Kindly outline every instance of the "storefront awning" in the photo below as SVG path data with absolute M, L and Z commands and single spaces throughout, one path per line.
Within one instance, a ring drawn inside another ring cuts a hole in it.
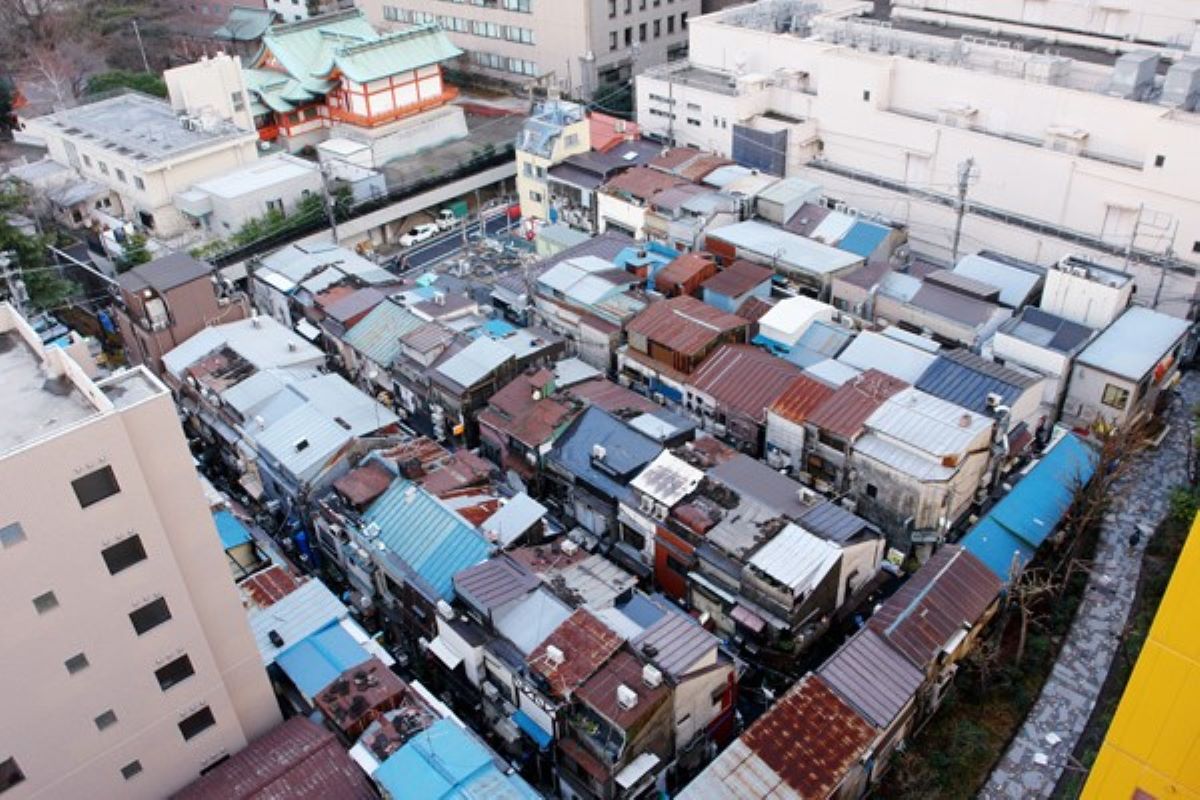
M 749 630 L 756 634 L 762 633 L 767 623 L 764 620 L 752 611 L 739 604 L 734 606 L 730 613 L 731 618 Z
M 429 648 L 448 669 L 453 670 L 459 666 L 464 659 L 451 649 L 439 635 L 430 643 Z
M 511 718 L 518 728 L 532 739 L 541 750 L 546 750 L 553 741 L 553 736 L 539 725 L 527 714 L 523 711 L 518 709 L 514 713 Z

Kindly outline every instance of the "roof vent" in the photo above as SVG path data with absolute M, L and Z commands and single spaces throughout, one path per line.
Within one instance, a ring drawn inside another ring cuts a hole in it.
M 560 547 L 561 550 L 564 555 L 571 556 L 578 552 L 578 546 L 575 542 L 568 539 L 563 541 Z
M 636 692 L 628 686 L 621 684 L 616 689 L 618 706 L 625 710 L 630 710 L 636 707 L 638 700 L 638 696 Z
M 997 407 L 1002 403 L 1003 397 L 999 394 L 991 391 L 986 398 L 986 406 L 990 409 Z
M 605 447 L 602 445 L 597 443 L 592 445 L 591 454 L 593 459 L 599 461 L 603 461 L 607 455 Z
M 562 665 L 565 660 L 565 654 L 561 649 L 553 645 L 547 645 L 545 656 L 547 662 L 552 666 L 556 667 Z
M 309 441 L 305 438 L 301 438 L 295 442 L 294 446 L 295 452 L 301 452 L 305 450 L 309 447 Z
M 661 671 L 652 665 L 648 664 L 643 666 L 642 677 L 643 682 L 648 688 L 653 689 L 659 687 L 662 683 L 663 677 Z
M 969 428 L 971 424 L 972 418 L 970 414 L 965 413 L 960 416 L 959 421 L 959 426 L 963 428 Z
M 273 646 L 277 648 L 281 648 L 285 645 L 285 640 L 277 630 L 273 629 L 268 632 L 268 639 Z

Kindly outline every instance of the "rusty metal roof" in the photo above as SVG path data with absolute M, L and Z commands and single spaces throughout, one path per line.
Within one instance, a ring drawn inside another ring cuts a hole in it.
M 683 295 L 651 304 L 627 324 L 627 332 L 636 336 L 642 336 L 672 351 L 685 355 L 701 354 L 710 347 L 716 339 L 729 332 L 746 328 L 746 319 L 722 311 L 691 296 Z
M 826 384 L 806 375 L 800 375 L 794 379 L 788 387 L 770 407 L 772 412 L 787 420 L 798 423 L 803 423 L 810 413 L 834 393 L 834 389 Z
M 693 374 L 689 384 L 694 390 L 711 396 L 722 410 L 741 413 L 760 423 L 765 421 L 767 408 L 779 398 L 796 377 L 801 374 L 799 368 L 758 348 L 747 345 L 723 345 L 704 361 Z
M 737 297 L 772 279 L 773 272 L 768 268 L 745 260 L 738 259 L 723 270 L 703 283 L 701 288 L 724 296 Z
M 622 416 L 629 412 L 652 413 L 662 408 L 648 398 L 605 378 L 599 378 L 574 385 L 564 390 L 564 394 L 575 397 L 590 405 L 594 405 L 608 412 Z
M 869 621 L 868 626 L 918 667 L 924 669 L 957 633 L 976 624 L 998 595 L 1003 582 L 984 563 L 958 545 L 943 545 L 880 609 Z
M 603 185 L 601 189 L 609 193 L 617 193 L 626 194 L 643 201 L 647 201 L 653 198 L 656 194 L 672 187 L 687 183 L 680 178 L 646 167 L 635 167 L 617 176 Z
M 531 652 L 527 660 L 530 668 L 543 677 L 549 685 L 552 694 L 567 699 L 607 662 L 622 645 L 623 639 L 589 611 L 581 608 L 577 610 L 554 630 L 546 639 Z M 548 652 L 550 646 L 556 647 L 562 654 L 562 661 L 558 664 Z
M 665 286 L 682 286 L 692 279 L 708 270 L 716 269 L 711 253 L 694 252 L 681 255 L 670 262 L 654 275 L 655 287 L 660 289 Z
M 818 675 L 839 695 L 875 726 L 887 729 L 913 698 L 923 682 L 925 675 L 871 630 L 866 628 L 859 631 L 817 670 Z
M 670 171 L 690 162 L 702 155 L 702 151 L 689 147 L 677 147 L 666 150 L 659 156 L 651 161 L 651 166 L 660 169 Z
M 246 601 L 252 606 L 259 608 L 267 608 L 293 592 L 300 584 L 286 569 L 278 565 L 274 565 L 255 574 L 238 584 L 240 590 Z
M 834 435 L 849 439 L 856 437 L 863 429 L 865 422 L 887 399 L 907 386 L 905 382 L 872 368 L 843 384 L 809 414 L 808 419 L 809 423 Z
M 741 317 L 752 323 L 758 322 L 764 316 L 771 311 L 774 306 L 773 302 L 751 295 L 744 300 L 737 309 L 736 313 Z
M 662 703 L 669 700 L 672 691 L 664 682 L 653 688 L 648 687 L 642 679 L 644 665 L 627 649 L 622 649 L 588 679 L 578 690 L 575 696 L 623 730 L 629 730 L 652 715 Z M 618 703 L 617 692 L 619 686 L 625 686 L 636 693 L 638 702 L 631 708 L 624 708 Z
M 361 509 L 384 493 L 396 477 L 380 460 L 370 459 L 334 482 L 334 487 L 348 502 Z
M 678 795 L 679 800 L 709 800 L 715 798 L 797 798 L 817 800 L 830 797 L 876 736 L 875 730 L 816 675 L 809 675 L 800 681 Z

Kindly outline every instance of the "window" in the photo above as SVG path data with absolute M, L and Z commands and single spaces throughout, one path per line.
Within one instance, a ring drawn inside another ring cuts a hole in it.
M 72 487 L 82 508 L 86 508 L 119 492 L 120 488 L 111 467 L 106 466 L 72 481 Z
M 609 18 L 614 18 L 617 13 L 617 5 L 616 0 L 608 0 L 608 14 Z
M 123 183 L 127 182 L 126 175 L 122 168 L 116 168 L 115 172 L 117 177 L 119 181 Z
M 138 535 L 134 535 L 106 548 L 101 552 L 102 556 L 111 575 L 115 575 L 147 558 L 144 548 Z
M 1192 251 L 1194 253 L 1200 253 L 1200 240 L 1198 240 L 1193 242 Z
M 672 15 L 666 18 L 667 24 L 667 34 L 669 35 L 674 33 L 675 27 L 675 17 Z
M 632 27 L 626 27 L 624 30 L 623 41 L 624 39 L 624 44 L 627 48 L 632 45 L 633 37 L 633 31 Z
M 628 15 L 628 14 L 632 13 L 632 0 L 625 0 L 624 7 L 624 14 Z
M 38 614 L 44 614 L 58 607 L 59 604 L 53 591 L 48 591 L 34 598 L 32 602 Z
M 185 654 L 168 663 L 154 672 L 160 686 L 160 689 L 164 691 L 194 675 L 194 669 L 189 657 Z
M 109 168 L 105 162 L 99 161 L 101 162 L 97 162 L 100 172 L 104 175 L 109 175 Z
M 876 498 L 878 493 L 877 485 L 872 484 L 867 484 L 866 489 L 866 493 L 868 497 L 872 498 Z
M 91 158 L 87 154 L 83 154 L 82 157 L 83 162 L 86 166 L 90 167 L 92 166 L 92 162 Z
M 138 760 L 134 760 L 121 768 L 121 774 L 125 780 L 129 780 L 142 772 L 142 766 Z
M 129 617 L 137 635 L 142 635 L 163 623 L 171 619 L 171 614 L 165 599 L 161 597 L 129 613 Z
M 135 185 L 137 189 L 141 190 L 145 190 L 145 184 L 142 178 L 135 176 L 133 180 Z
M 1128 404 L 1129 394 L 1128 390 L 1112 384 L 1106 384 L 1102 396 L 1101 401 L 1103 404 L 1118 410 L 1124 410 Z
M 688 21 L 688 12 L 682 12 L 680 16 L 680 25 L 682 29 L 686 30 Z
M 97 729 L 102 731 L 117 723 L 117 717 L 114 711 L 110 709 L 97 716 L 94 720 Z
M 870 90 L 863 90 L 862 94 L 862 98 L 864 102 L 870 102 L 871 94 Z
M 1155 155 L 1154 166 L 1161 169 L 1165 164 L 1165 156 L 1161 154 Z
M 64 664 L 69 674 L 73 675 L 85 669 L 89 666 L 89 661 L 84 653 L 78 653 L 65 661 Z
M 657 39 L 661 34 L 661 20 L 657 19 L 653 21 L 653 37 Z
M 179 729 L 185 740 L 189 740 L 215 724 L 215 718 L 209 707 L 205 706 L 178 723 Z
M 10 757 L 0 762 L 0 794 L 13 787 L 21 783 L 25 780 L 25 776 L 14 758 Z
M 618 46 L 618 35 L 616 31 L 611 31 L 609 34 L 609 43 L 610 51 L 616 50 Z M 1200 241 L 1196 244 L 1200 245 Z
M 12 547 L 26 540 L 23 529 L 19 523 L 11 523 L 0 528 L 0 548 L 5 549 Z
M 645 42 L 647 39 L 647 24 L 643 22 L 639 24 L 639 29 L 638 33 L 640 42 Z

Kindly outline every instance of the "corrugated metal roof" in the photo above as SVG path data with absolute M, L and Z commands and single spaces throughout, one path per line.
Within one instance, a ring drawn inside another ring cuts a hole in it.
M 627 500 L 633 497 L 627 483 L 638 470 L 655 458 L 662 449 L 658 443 L 630 427 L 599 407 L 591 406 L 581 414 L 559 438 L 547 458 L 576 479 L 586 482 L 592 488 L 614 499 Z M 597 466 L 593 448 L 598 445 L 604 449 L 603 470 Z
M 485 538 L 459 516 L 419 486 L 402 480 L 397 482 L 369 508 L 363 519 L 368 523 L 376 523 L 380 529 L 377 540 L 433 588 L 441 598 L 449 601 L 454 599 L 453 574 L 488 558 L 492 548 Z
M 870 523 L 845 509 L 837 503 L 826 500 L 810 508 L 796 520 L 804 529 L 824 539 L 841 544 L 847 543 L 861 534 L 867 533 L 873 536 L 879 535 L 879 531 Z
M 611 606 L 637 584 L 637 578 L 600 554 L 592 554 L 581 561 L 571 565 L 548 578 L 547 583 L 561 596 L 574 606 L 582 606 L 592 610 Z
M 914 382 L 920 378 L 936 359 L 935 355 L 904 343 L 888 336 L 870 331 L 862 331 L 837 357 L 839 361 L 861 370 L 876 369 L 908 383 Z
M 905 387 L 904 382 L 877 370 L 869 370 L 843 384 L 824 402 L 809 414 L 808 422 L 816 427 L 846 439 L 853 439 L 861 433 L 868 418 L 882 405 L 885 400 Z
M 521 564 L 504 556 L 499 556 L 457 572 L 453 577 L 453 584 L 460 599 L 483 613 L 487 614 L 527 594 L 539 585 L 539 579 Z
M 335 595 L 318 580 L 310 579 L 265 608 L 253 607 L 248 612 L 248 622 L 264 664 L 273 664 L 279 654 L 312 634 L 347 616 L 348 610 Z M 270 640 L 270 631 L 275 631 L 282 637 L 283 647 L 276 647 Z
M 251 535 L 244 525 L 228 510 L 222 509 L 214 512 L 212 516 L 223 548 L 228 550 L 251 541 Z
M 918 389 L 977 413 L 986 414 L 989 408 L 987 400 L 989 394 L 1000 395 L 1002 404 L 1010 406 L 1027 390 L 1040 380 L 986 360 L 966 350 L 955 350 L 940 354 L 915 384 Z
M 1011 491 L 995 504 L 959 543 L 977 557 L 1002 580 L 1007 581 L 1012 577 L 1013 566 L 1023 567 L 1041 545 L 1058 527 L 1074 499 L 1077 489 L 1091 479 L 1096 467 L 1097 455 L 1087 444 L 1072 434 L 1065 434 L 1043 457 L 1031 467 Z
M 653 275 L 655 287 L 679 287 L 706 271 L 715 268 L 714 262 L 710 254 L 699 252 L 682 254 Z
M 740 453 L 734 453 L 708 471 L 709 477 L 721 481 L 741 494 L 759 501 L 778 512 L 794 518 L 803 513 L 809 507 L 798 498 L 803 487 L 796 481 L 781 474 L 762 461 Z
M 891 233 L 890 229 L 879 224 L 858 220 L 842 238 L 838 244 L 839 248 L 869 258 Z
M 925 678 L 924 674 L 910 663 L 870 629 L 862 629 L 852 637 L 817 670 L 817 674 L 844 700 L 877 728 L 886 729 L 915 697 Z
M 258 316 L 252 318 L 206 328 L 163 356 L 164 367 L 176 377 L 181 376 L 184 370 L 205 356 L 224 347 L 231 349 L 258 370 L 304 366 L 315 366 L 325 363 L 324 353 L 286 327 L 270 317 Z
M 786 586 L 796 595 L 807 594 L 815 589 L 841 559 L 841 550 L 837 545 L 815 536 L 794 524 L 789 524 L 751 557 L 749 564 L 757 570 Z
M 729 332 L 745 328 L 748 322 L 739 316 L 727 313 L 686 294 L 650 304 L 627 324 L 627 333 L 637 336 L 642 336 L 672 351 L 685 355 L 694 355 L 705 351 L 720 337 Z
M 816 241 L 835 247 L 856 223 L 858 217 L 837 211 L 830 211 L 806 236 Z
M 623 731 L 629 732 L 628 737 L 632 739 L 642 723 L 653 715 L 661 705 L 671 701 L 672 689 L 668 684 L 662 683 L 652 688 L 642 680 L 643 670 L 642 662 L 626 649 L 617 652 L 580 687 L 576 694 L 578 700 L 586 704 Z M 637 702 L 631 708 L 621 705 L 618 695 L 618 688 L 623 686 L 637 695 Z
M 744 800 L 748 798 L 770 798 L 774 800 L 816 800 L 830 797 L 876 736 L 876 731 L 816 675 L 809 675 L 801 680 L 713 762 L 678 795 L 679 800 Z
M 940 459 L 933 458 L 926 454 L 912 451 L 887 438 L 868 432 L 854 444 L 854 457 L 873 460 L 889 467 L 901 474 L 919 481 L 947 481 L 955 474 L 956 468 L 945 465 Z
M 803 368 L 837 356 L 854 338 L 855 334 L 845 327 L 820 320 L 814 320 L 783 358 Z
M 624 640 L 586 609 L 578 609 L 555 629 L 527 658 L 529 667 L 546 679 L 553 695 L 564 698 L 568 697 L 606 662 L 621 646 Z M 564 657 L 559 663 L 547 656 L 550 646 L 556 647 Z
M 1045 270 L 1037 265 L 1029 264 L 1020 267 L 1015 263 L 1005 263 L 985 253 L 966 255 L 953 267 L 953 273 L 987 284 L 999 290 L 999 302 L 1011 308 L 1018 308 L 1030 300 L 1032 295 L 1045 276 Z
M 992 428 L 994 420 L 908 386 L 887 399 L 866 420 L 867 427 L 912 449 L 938 457 L 963 454 L 986 431 Z
M 811 365 L 804 368 L 804 374 L 808 375 L 834 387 L 839 387 L 861 375 L 862 371 L 834 359 L 829 358 Z
M 719 640 L 690 617 L 678 611 L 670 610 L 631 641 L 633 647 L 662 671 L 678 679 L 700 668 L 715 662 Z
M 833 393 L 834 389 L 826 384 L 806 375 L 800 375 L 795 378 L 789 386 L 770 407 L 770 411 L 789 421 L 803 424 L 810 412 L 822 403 Z
M 370 361 L 384 367 L 390 367 L 402 352 L 402 338 L 423 325 L 425 321 L 408 310 L 389 300 L 378 304 L 344 335 L 343 341 Z
M 614 194 L 625 194 L 644 202 L 652 200 L 657 194 L 669 188 L 687 183 L 683 179 L 643 166 L 638 166 L 624 172 L 610 180 L 601 187 L 601 191 Z
M 769 268 L 744 260 L 738 259 L 702 284 L 703 289 L 722 296 L 736 298 L 771 280 L 773 273 Z
M 502 505 L 498 511 L 487 519 L 481 526 L 486 535 L 502 548 L 508 546 L 542 519 L 548 512 L 547 508 L 524 492 L 520 492 Z
M 827 275 L 848 269 L 862 262 L 861 256 L 836 249 L 757 220 L 748 220 L 712 230 L 709 235 L 738 249 L 740 253 L 750 253 L 777 264 L 778 268 L 793 272 L 801 272 L 817 275 Z
M 834 307 L 804 295 L 779 300 L 759 321 L 760 335 L 767 337 L 780 344 L 789 345 L 795 344 L 813 322 L 820 319 L 831 321 L 835 312 Z
M 692 492 L 705 476 L 703 472 L 665 450 L 629 483 L 634 488 L 670 508 Z
M 754 347 L 746 345 L 723 345 L 707 358 L 691 377 L 689 384 L 693 390 L 710 396 L 723 411 L 741 413 L 760 423 L 765 422 L 766 410 L 790 385 L 801 372 L 796 366 Z
M 486 336 L 481 336 L 435 368 L 439 373 L 465 389 L 471 388 L 486 378 L 514 357 L 510 348 Z
M 310 635 L 278 655 L 276 660 L 278 665 L 305 697 L 311 700 L 345 671 L 370 659 L 371 655 L 339 624 L 332 624 L 322 630 Z
M 1077 362 L 1136 382 L 1153 370 L 1186 334 L 1190 326 L 1190 322 L 1145 308 L 1135 306 L 1128 309 L 1079 354 Z
M 1049 349 L 1062 354 L 1071 355 L 1083 347 L 1096 332 L 1094 329 L 1049 313 L 1034 307 L 1026 307 L 1015 317 L 1002 325 L 998 332 L 1037 346 Z
M 180 252 L 169 254 L 133 268 L 119 275 L 117 281 L 123 289 L 135 293 L 149 286 L 159 292 L 167 292 L 174 288 L 211 275 L 214 269 L 211 264 L 196 259 L 186 253 Z
M 498 611 L 493 618 L 493 624 L 497 632 L 508 640 L 523 656 L 527 656 L 561 624 L 572 614 L 571 609 L 549 591 L 539 588 Z
M 960 546 L 947 544 L 942 546 L 869 620 L 868 626 L 920 669 L 926 669 L 953 637 L 967 626 L 975 625 L 998 596 L 1002 582 L 988 567 Z

